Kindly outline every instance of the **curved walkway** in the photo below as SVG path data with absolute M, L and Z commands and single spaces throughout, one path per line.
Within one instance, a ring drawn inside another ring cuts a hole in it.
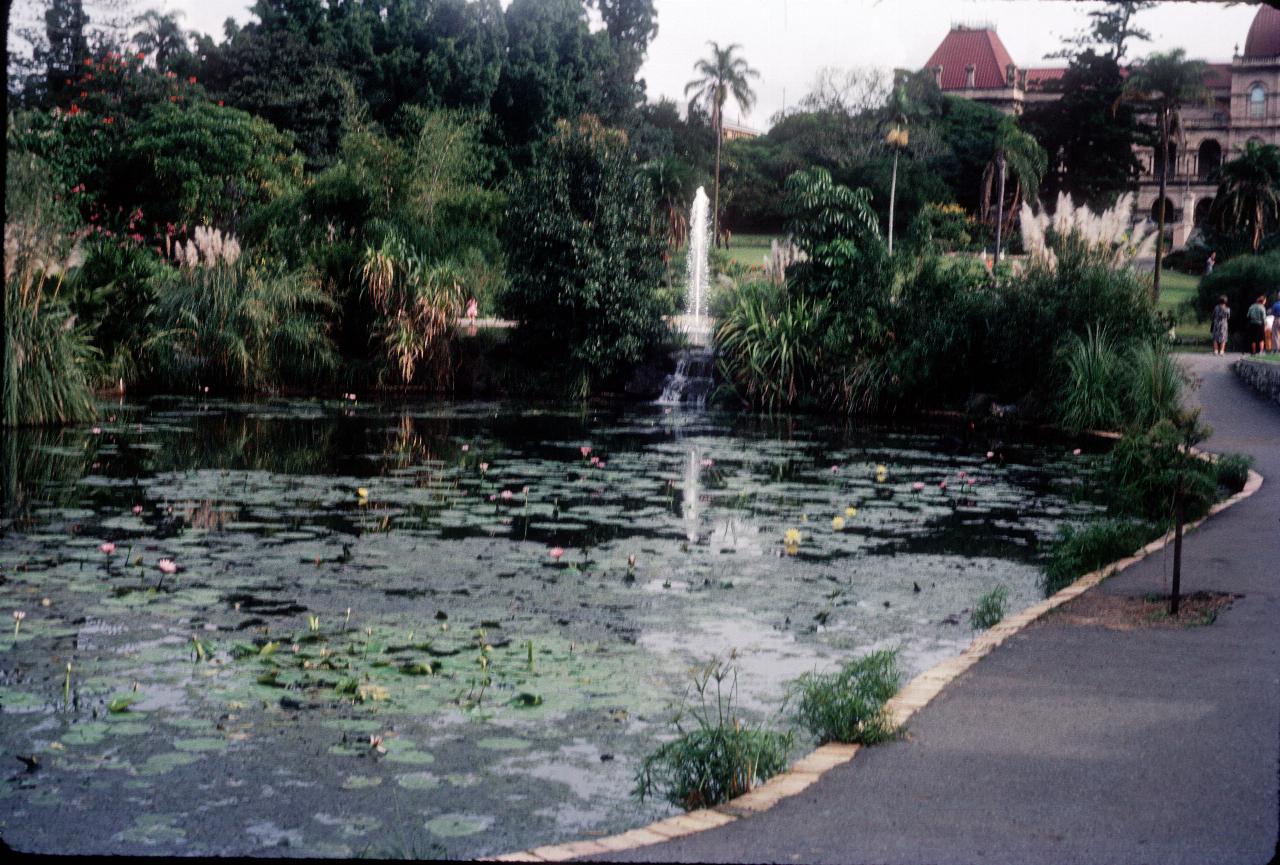
M 1008 639 L 913 717 L 908 740 L 867 749 L 802 792 L 761 813 L 702 833 L 614 855 L 613 861 L 928 863 L 1266 863 L 1276 854 L 1280 749 L 1280 481 L 1280 409 L 1253 394 L 1229 372 L 1229 358 L 1187 355 L 1182 360 L 1204 382 L 1195 397 L 1215 431 L 1206 449 L 1250 453 L 1266 482 L 1258 492 L 1186 536 L 1183 588 L 1243 594 L 1211 627 L 1120 631 L 1065 623 L 1052 615 Z M 1168 559 L 1157 552 L 1091 591 L 1129 595 L 1166 591 Z

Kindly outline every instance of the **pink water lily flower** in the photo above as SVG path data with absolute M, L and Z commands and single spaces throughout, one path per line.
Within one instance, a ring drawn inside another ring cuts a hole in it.
M 840 467 L 837 465 L 832 465 L 830 468 L 831 473 L 834 474 L 838 473 L 840 471 Z
M 912 484 L 913 491 L 919 492 L 923 490 L 925 486 L 923 482 L 916 482 Z
M 461 447 L 462 452 L 467 453 L 465 452 L 469 452 L 470 447 L 469 444 L 463 444 Z
M 564 555 L 565 551 L 562 547 L 553 547 L 549 552 L 550 557 L 554 560 L 557 561 Z
M 1079 448 L 1075 448 L 1072 452 L 1073 457 L 1074 456 L 1080 456 L 1082 452 L 1083 451 Z
M 116 551 L 116 545 L 112 542 L 104 542 L 99 547 L 100 551 L 106 555 L 110 555 Z
M 93 435 L 100 435 L 102 431 L 100 427 L 94 427 L 90 430 Z
M 482 473 L 487 473 L 489 467 L 489 463 L 485 462 L 479 463 L 479 468 Z
M 503 490 L 500 495 L 504 501 L 513 499 L 513 493 L 509 490 Z
M 592 452 L 592 447 L 588 445 L 580 446 L 580 452 L 583 458 L 587 458 Z
M 704 458 L 701 462 L 701 466 L 704 468 L 709 468 L 714 465 L 714 461 L 709 458 Z
M 940 489 L 944 490 L 948 487 L 947 482 L 944 478 L 944 480 L 940 481 L 939 486 Z
M 174 574 L 177 570 L 177 565 L 172 559 L 164 558 L 159 560 L 158 565 L 157 565 L 160 571 L 165 574 Z
M 957 476 L 961 479 L 963 479 L 967 476 L 965 471 L 959 471 Z
M 976 483 L 976 479 L 971 477 L 966 479 L 966 483 L 968 486 L 972 486 Z
M 144 509 L 142 505 L 138 504 L 138 505 L 133 506 L 132 510 L 133 514 L 138 515 L 142 514 Z
M 989 459 L 993 459 L 995 455 L 993 451 L 987 451 L 986 454 L 986 458 Z

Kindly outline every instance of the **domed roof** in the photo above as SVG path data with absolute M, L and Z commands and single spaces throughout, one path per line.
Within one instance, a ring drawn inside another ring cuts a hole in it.
M 1262 5 L 1255 16 L 1246 39 L 1244 51 L 1244 57 L 1269 57 L 1280 56 L 1280 9 L 1267 5 Z

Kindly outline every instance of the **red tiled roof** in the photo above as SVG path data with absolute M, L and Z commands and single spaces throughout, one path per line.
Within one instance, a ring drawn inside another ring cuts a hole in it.
M 975 87 L 979 89 L 994 89 L 1007 87 L 1006 67 L 1014 62 L 994 30 L 982 29 L 955 28 L 951 30 L 927 62 L 926 68 L 943 67 L 941 87 L 944 91 L 965 89 L 967 85 L 966 69 L 971 63 L 975 68 Z
M 1254 18 L 1245 41 L 1244 57 L 1271 57 L 1280 55 L 1280 9 L 1262 4 Z
M 1038 68 L 1026 70 L 1026 85 L 1028 90 L 1036 90 L 1043 89 L 1048 82 L 1058 81 L 1064 76 L 1067 70 L 1065 67 L 1055 67 L 1051 68 Z
M 1210 91 L 1225 91 L 1229 93 L 1231 86 L 1232 65 L 1228 63 L 1208 63 L 1205 84 Z

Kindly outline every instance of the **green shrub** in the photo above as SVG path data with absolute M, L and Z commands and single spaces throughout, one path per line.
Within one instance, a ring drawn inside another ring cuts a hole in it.
M 144 378 L 147 371 L 138 366 L 143 356 L 142 346 L 150 336 L 149 310 L 153 302 L 153 281 L 163 267 L 160 257 L 152 250 L 134 240 L 101 238 L 88 244 L 84 264 L 75 271 L 67 286 L 68 304 L 91 334 L 93 344 L 105 360 L 98 374 L 99 384 L 114 387 L 119 380 L 133 384 Z
M 1140 429 L 1147 429 L 1160 421 L 1175 418 L 1180 410 L 1180 396 L 1187 377 L 1164 344 L 1153 340 L 1134 343 L 1124 358 L 1125 367 L 1124 374 L 1125 397 L 1121 413 L 1127 424 Z
M 1196 302 L 1197 313 L 1202 320 L 1209 317 L 1220 296 L 1226 295 L 1231 310 L 1229 333 L 1236 333 L 1245 330 L 1247 310 L 1261 294 L 1271 298 L 1280 280 L 1280 250 L 1264 255 L 1243 255 L 1233 258 L 1217 267 L 1200 281 Z
M 1084 336 L 1070 333 L 1064 346 L 1062 364 L 1065 369 L 1066 377 L 1058 403 L 1059 422 L 1070 432 L 1077 433 L 1087 429 L 1113 429 L 1121 417 L 1121 392 L 1122 367 L 1110 334 L 1104 325 L 1088 325 Z
M 1050 548 L 1044 570 L 1044 588 L 1046 596 L 1052 595 L 1071 584 L 1081 576 L 1119 559 L 1130 555 L 1146 543 L 1156 532 L 1150 523 L 1133 520 L 1117 519 L 1105 519 L 1079 526 L 1064 525 Z
M 900 733 L 884 704 L 899 690 L 900 680 L 897 652 L 878 651 L 842 667 L 838 672 L 830 674 L 810 673 L 801 676 L 792 686 L 791 695 L 798 699 L 796 714 L 799 722 L 822 743 L 833 741 L 871 745 L 894 738 Z
M 1175 494 L 1182 488 L 1184 519 L 1194 520 L 1204 516 L 1215 499 L 1217 485 L 1216 470 L 1213 464 L 1187 452 L 1207 434 L 1194 416 L 1159 421 L 1144 433 L 1131 432 L 1124 435 L 1109 454 L 1104 472 L 1109 509 L 1115 514 L 1136 517 L 1165 528 L 1173 523 Z
M 782 733 L 746 725 L 735 715 L 736 669 L 714 659 L 695 676 L 693 685 L 700 703 L 691 710 L 695 724 L 686 731 L 679 715 L 674 722 L 680 735 L 645 757 L 637 773 L 634 794 L 641 800 L 656 794 L 677 806 L 689 810 L 714 806 L 748 792 L 756 785 L 783 771 L 794 740 L 790 732 Z
M 593 384 L 622 372 L 665 334 L 660 297 L 655 290 L 661 280 L 663 242 L 655 224 L 652 191 L 628 151 L 626 136 L 587 115 L 574 125 L 561 120 L 529 170 L 514 183 L 504 224 L 510 283 L 498 302 L 503 314 L 521 323 L 513 335 L 530 362 L 555 371 L 560 381 L 576 394 L 584 397 Z
M 1009 590 L 1001 584 L 980 598 L 971 615 L 971 624 L 974 630 L 985 630 L 999 623 L 1005 617 Z
M 1233 495 L 1242 491 L 1248 480 L 1249 471 L 1254 462 L 1252 457 L 1239 454 L 1227 454 L 1220 457 L 1215 464 L 1216 481 L 1218 486 L 1224 488 Z
M 828 303 L 768 282 L 745 285 L 734 299 L 717 332 L 719 370 L 725 381 L 745 402 L 771 410 L 797 408 L 802 400 L 817 398 L 821 386 L 820 379 L 824 336 L 829 327 Z

